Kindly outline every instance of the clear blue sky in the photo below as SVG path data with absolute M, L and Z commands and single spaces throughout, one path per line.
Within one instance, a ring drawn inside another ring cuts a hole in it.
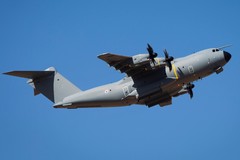
M 186 160 L 219 159 L 240 160 L 240 109 L 239 86 L 240 78 L 239 74 L 240 26 L 240 2 L 236 0 L 206 1 L 164 1 L 160 0 L 152 1 L 131 1 L 127 0 L 115 1 L 66 1 L 56 0 L 26 1 L 0 0 L 0 73 L 14 70 L 42 70 L 51 66 L 57 67 L 58 71 L 83 90 L 96 86 L 118 80 L 124 76 L 97 58 L 100 53 L 107 52 L 129 55 L 146 52 L 146 44 L 150 43 L 159 54 L 165 48 L 175 57 L 180 57 L 202 49 L 221 46 L 227 44 L 233 44 L 233 46 L 227 49 L 233 56 L 220 75 L 213 75 L 195 83 L 194 97 L 191 101 L 188 95 L 184 95 L 173 100 L 173 105 L 163 108 L 157 107 L 149 108 L 137 105 L 119 108 L 66 110 L 52 108 L 52 103 L 41 95 L 34 98 L 32 89 L 26 84 L 26 80 L 0 74 L 1 97 L 0 114 L 0 160 L 36 160 L 49 159 L 70 160 L 79 159 L 84 160 L 103 159 L 116 160 L 131 159 L 144 160 L 148 159 L 157 160 L 161 159 L 168 160 L 182 159 Z

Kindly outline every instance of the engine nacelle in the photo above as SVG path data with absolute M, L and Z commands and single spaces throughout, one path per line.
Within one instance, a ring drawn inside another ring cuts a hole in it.
M 155 69 L 162 66 L 163 64 L 165 67 L 166 63 L 165 63 L 163 58 L 159 58 L 157 57 L 153 59 L 155 60 L 153 63 L 153 61 L 149 59 L 149 55 L 147 54 L 137 54 L 139 55 L 132 56 L 133 64 L 137 66 L 140 65 L 142 65 L 147 63 L 151 64 L 149 65 L 151 66 L 144 69 L 149 70 Z
M 133 64 L 139 64 L 149 61 L 149 55 L 147 54 L 137 54 L 139 55 L 132 56 Z

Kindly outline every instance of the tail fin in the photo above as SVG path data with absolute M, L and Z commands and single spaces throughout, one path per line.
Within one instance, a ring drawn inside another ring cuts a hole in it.
M 4 73 L 9 75 L 16 76 L 30 79 L 26 82 L 34 88 L 34 95 L 37 95 L 41 93 L 50 100 L 55 103 L 61 102 L 64 98 L 68 96 L 76 93 L 82 91 L 74 85 L 59 73 L 52 66 L 44 71 L 15 71 Z

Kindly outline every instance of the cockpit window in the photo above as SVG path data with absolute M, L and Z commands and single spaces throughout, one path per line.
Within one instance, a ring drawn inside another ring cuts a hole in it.
M 218 49 L 213 49 L 212 52 L 216 52 L 220 50 Z

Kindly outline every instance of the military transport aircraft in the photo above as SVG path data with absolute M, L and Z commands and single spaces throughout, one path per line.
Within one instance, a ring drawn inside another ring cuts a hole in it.
M 219 73 L 223 71 L 223 67 L 231 58 L 231 54 L 223 50 L 226 46 L 218 48 L 213 48 L 202 50 L 188 56 L 176 59 L 169 55 L 166 49 L 163 52 L 166 57 L 160 58 L 157 57 L 158 55 L 148 43 L 147 46 L 148 54 L 139 54 L 131 57 L 109 53 L 105 53 L 98 56 L 101 59 L 117 70 L 127 75 L 124 78 L 116 82 L 84 91 L 81 90 L 61 75 L 55 68 L 51 67 L 43 71 L 15 71 L 4 73 L 9 75 L 21 77 L 30 79 L 26 82 L 34 88 L 34 95 L 42 94 L 54 103 L 54 108 L 65 108 L 72 109 L 79 108 L 102 107 L 107 107 L 126 106 L 134 104 L 146 105 L 150 107 L 157 105 L 164 106 L 172 104 L 172 97 L 176 97 L 188 93 L 192 99 L 194 85 L 192 82 L 203 78 L 213 73 Z

